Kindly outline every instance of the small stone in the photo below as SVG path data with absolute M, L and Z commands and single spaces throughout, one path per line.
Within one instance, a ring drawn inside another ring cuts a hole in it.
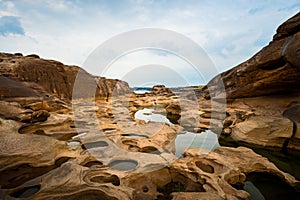
M 226 135 L 230 135 L 232 131 L 232 129 L 228 127 L 226 128 L 224 128 L 222 133 Z

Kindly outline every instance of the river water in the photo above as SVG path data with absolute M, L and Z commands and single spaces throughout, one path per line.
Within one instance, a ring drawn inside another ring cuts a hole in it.
M 270 200 L 293 199 L 300 199 L 300 194 L 295 192 L 292 188 L 288 186 L 281 180 L 275 177 L 272 177 L 267 174 L 253 174 L 248 176 L 247 175 L 247 180 L 242 188 L 239 188 L 247 191 L 250 195 L 249 200 Z M 199 133 L 185 131 L 177 135 L 175 142 L 175 156 L 179 158 L 183 156 L 182 153 L 187 149 L 196 148 L 200 148 L 209 150 L 213 150 L 217 147 L 220 146 L 217 135 L 210 130 L 206 130 L 206 131 Z M 163 122 L 170 125 L 174 125 L 164 115 L 160 114 L 153 113 L 154 109 L 145 108 L 140 110 L 135 113 L 135 118 L 149 122 Z
M 209 130 L 199 133 L 197 133 L 185 131 L 177 135 L 176 139 L 175 140 L 175 156 L 180 157 L 182 157 L 182 153 L 187 149 L 194 148 L 201 148 L 209 150 L 212 150 L 217 147 L 220 146 L 218 142 L 218 138 L 216 134 Z M 143 120 L 146 122 L 163 122 L 170 125 L 173 125 L 165 115 L 153 113 L 154 109 L 145 108 L 141 110 L 140 110 L 135 113 L 135 119 L 138 119 Z

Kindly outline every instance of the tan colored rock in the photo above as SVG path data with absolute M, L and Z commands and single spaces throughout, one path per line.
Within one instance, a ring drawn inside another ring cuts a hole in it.
M 229 114 L 224 121 L 222 135 L 220 139 L 222 141 L 242 143 L 255 148 L 259 146 L 266 148 L 276 148 L 279 152 L 283 150 L 292 154 L 298 154 L 299 150 L 300 150 L 298 141 L 299 135 L 298 133 L 293 136 L 293 122 L 284 114 L 287 109 L 294 106 L 296 102 L 300 101 L 300 97 L 297 95 L 291 95 L 287 96 L 276 96 L 260 97 L 240 99 L 236 99 L 230 103 L 227 104 L 227 113 Z M 231 131 L 230 135 L 226 134 L 226 131 L 230 132 Z M 291 110 L 297 112 L 297 110 L 292 108 Z M 291 141 L 290 143 L 286 141 Z
M 38 122 L 43 122 L 47 120 L 50 115 L 50 113 L 48 111 L 44 110 L 38 110 L 40 111 L 33 112 L 31 116 L 31 121 L 29 122 L 33 123 Z
M 107 199 L 122 199 L 189 198 L 195 198 L 199 197 L 215 199 L 248 199 L 249 195 L 246 191 L 236 189 L 234 185 L 243 185 L 249 173 L 253 172 L 270 174 L 285 182 L 291 188 L 297 188 L 299 183 L 291 176 L 280 171 L 266 159 L 245 148 L 231 148 L 221 147 L 212 152 L 201 149 L 191 149 L 185 152 L 185 158 L 176 159 L 172 152 L 174 148 L 172 142 L 175 138 L 180 127 L 174 125 L 170 126 L 163 123 L 147 123 L 135 122 L 123 108 L 112 110 L 109 103 L 98 101 L 95 105 L 83 102 L 77 104 L 82 106 L 77 109 L 78 121 L 77 131 L 79 135 L 65 138 L 66 141 L 59 141 L 57 135 L 66 136 L 77 132 L 69 126 L 74 126 L 71 113 L 58 114 L 53 111 L 47 121 L 36 123 L 20 129 L 21 123 L 9 120 L 1 120 L 3 143 L 0 142 L 2 159 L 0 172 L 1 180 L 1 185 L 6 187 L 0 190 L 4 196 L 21 198 L 28 194 L 31 199 L 76 199 L 81 198 L 96 199 L 100 196 Z M 119 163 L 129 161 L 136 165 L 123 171 L 114 169 Z M 92 113 L 99 118 L 99 124 L 87 118 Z M 134 133 L 136 138 L 129 138 L 125 133 Z M 25 134 L 19 134 L 18 130 L 23 130 Z M 12 181 L 18 176 L 20 181 Z M 245 118 L 246 122 L 253 117 Z M 112 118 L 119 115 L 118 119 Z M 42 135 L 37 134 L 42 131 Z
M 265 47 L 251 58 L 243 63 L 221 74 L 221 76 L 217 76 L 209 82 L 207 86 L 203 88 L 204 94 L 207 98 L 213 97 L 217 97 L 221 91 L 219 85 L 218 85 L 221 80 L 224 84 L 227 98 L 232 99 L 248 97 L 253 97 L 283 93 L 287 95 L 297 92 L 299 93 L 299 87 L 296 87 L 300 84 L 299 65 L 299 34 L 300 26 L 299 21 L 300 17 L 299 13 L 288 20 L 277 29 L 278 33 L 274 36 L 274 40 L 270 42 L 268 46 Z M 211 89 L 208 91 L 208 86 Z
M 273 38 L 274 40 L 278 40 L 279 39 L 287 36 L 297 32 L 299 31 L 300 21 L 299 23 L 300 13 L 297 13 L 295 16 L 289 19 L 282 24 L 278 27 L 276 33 Z
M 218 75 L 209 82 L 202 90 L 201 96 L 199 100 L 199 104 L 206 102 L 201 97 L 203 97 L 210 101 L 217 100 L 222 93 L 221 86 L 225 86 L 227 102 L 227 117 L 223 122 L 222 132 L 224 133 L 222 140 L 236 144 L 244 144 L 254 147 L 259 147 L 274 148 L 290 154 L 299 154 L 300 146 L 299 134 L 293 132 L 293 126 L 297 126 L 283 116 L 285 110 L 294 105 L 299 104 L 300 100 L 299 92 L 300 76 L 299 70 L 300 64 L 300 56 L 299 52 L 300 40 L 300 14 L 298 13 L 278 27 L 277 32 L 272 41 L 265 47 L 248 60 L 229 70 Z M 200 117 L 201 127 L 205 127 L 208 123 Z M 210 117 L 208 113 L 204 113 L 202 117 Z M 220 126 L 216 122 L 214 126 Z M 231 129 L 230 135 L 228 135 Z
M 243 185 L 246 180 L 247 175 L 254 172 L 263 174 L 268 174 L 278 178 L 282 181 L 294 188 L 299 189 L 299 181 L 295 180 L 292 176 L 281 171 L 273 164 L 266 159 L 247 148 L 241 147 L 237 148 L 219 147 L 213 152 L 205 151 L 202 149 L 190 149 L 185 152 L 186 157 L 173 161 L 170 166 L 165 168 L 146 173 L 129 174 L 122 179 L 122 182 L 134 189 L 133 194 L 134 199 L 152 199 L 159 198 L 166 199 L 170 198 L 177 199 L 249 199 L 249 194 L 243 190 L 236 189 L 235 185 Z
M 34 111 L 43 110 L 50 111 L 51 109 L 51 108 L 48 102 L 46 101 L 42 101 L 44 100 L 36 102 L 35 102 L 25 106 L 25 108 L 28 108 Z
M 155 95 L 168 96 L 172 96 L 175 94 L 172 92 L 173 91 L 163 85 L 156 85 L 152 87 L 151 92 L 152 93 Z
M 127 83 L 119 80 L 107 79 L 103 77 L 95 77 L 89 74 L 77 66 L 67 66 L 57 61 L 42 59 L 37 56 L 22 56 L 5 53 L 0 53 L 0 58 L 2 61 L 0 64 L 0 77 L 1 87 L 5 84 L 5 88 L 1 89 L 0 97 L 19 97 L 38 96 L 46 98 L 53 94 L 62 99 L 69 100 L 72 98 L 73 86 L 78 73 L 79 71 L 82 76 L 81 79 L 81 84 L 76 85 L 78 92 L 74 95 L 78 98 L 89 94 L 90 88 L 95 89 L 96 97 L 102 97 L 106 98 L 115 95 L 130 93 L 131 91 Z
M 220 200 L 224 199 L 222 198 L 216 194 L 212 193 L 202 192 L 181 192 L 177 193 L 173 193 L 172 196 L 173 196 L 172 200 L 204 200 L 202 199 L 209 200 Z

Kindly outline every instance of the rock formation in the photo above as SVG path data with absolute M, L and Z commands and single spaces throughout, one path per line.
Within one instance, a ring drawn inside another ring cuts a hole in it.
M 223 123 L 224 125 L 221 139 L 226 142 L 232 142 L 236 144 L 245 144 L 252 147 L 260 147 L 281 150 L 286 153 L 299 154 L 300 150 L 300 136 L 296 130 L 298 126 L 296 122 L 284 113 L 300 102 L 300 53 L 300 12 L 279 26 L 275 35 L 270 43 L 250 59 L 212 79 L 207 86 L 203 88 L 201 95 L 213 101 L 218 99 L 220 94 L 219 81 L 223 81 L 225 87 L 227 100 L 227 116 Z M 300 113 L 293 113 L 293 115 L 300 115 Z M 298 112 L 297 109 L 293 112 Z
M 1 91 L 1 98 L 15 97 L 38 96 L 47 96 L 54 95 L 61 99 L 71 100 L 75 80 L 79 71 L 83 74 L 85 74 L 84 79 L 81 80 L 82 88 L 78 88 L 83 94 L 84 98 L 84 91 L 88 88 L 93 87 L 97 87 L 96 93 L 96 97 L 110 97 L 115 89 L 117 94 L 123 94 L 131 92 L 127 83 L 119 80 L 107 79 L 103 77 L 95 77 L 89 74 L 77 66 L 67 66 L 57 61 L 41 59 L 37 56 L 23 56 L 19 54 L 14 54 L 0 53 L 0 75 L 1 87 L 6 86 Z
M 248 182 L 248 175 L 255 174 L 262 176 L 270 176 L 289 190 L 285 192 L 286 197 L 299 197 L 299 191 L 300 182 L 290 175 L 281 171 L 265 158 L 244 147 L 236 148 L 220 147 L 211 152 L 201 149 L 190 149 L 185 152 L 183 158 L 178 159 L 168 151 L 160 152 L 162 148 L 152 149 L 148 145 L 161 145 L 165 147 L 170 146 L 170 140 L 161 140 L 169 134 L 156 133 L 160 140 L 152 136 L 153 143 L 148 142 L 141 138 L 133 139 L 131 143 L 136 141 L 136 146 L 127 147 L 127 143 L 121 144 L 127 136 L 122 133 L 121 124 L 127 127 L 123 117 L 115 124 L 104 123 L 106 114 L 103 110 L 109 108 L 110 104 L 100 101 L 98 107 L 98 115 L 102 118 L 100 127 L 106 137 L 101 136 L 101 132 L 93 129 L 94 125 L 89 121 L 85 121 L 83 117 L 81 122 L 86 129 L 74 129 L 68 118 L 72 117 L 71 113 L 59 114 L 52 112 L 47 121 L 30 124 L 31 128 L 24 131 L 24 123 L 8 119 L 1 119 L 1 139 L 0 144 L 1 148 L 0 195 L 2 199 L 13 199 L 24 198 L 37 200 L 50 199 L 177 199 L 185 198 L 190 199 L 249 199 L 249 194 L 247 188 L 242 189 Z M 96 107 L 86 105 L 81 109 L 82 114 L 89 113 Z M 11 115 L 23 110 L 16 105 L 10 103 L 10 108 L 15 110 Z M 110 116 L 107 121 L 115 121 Z M 143 148 L 143 144 L 147 144 L 148 148 Z
M 300 72 L 300 13 L 295 15 L 295 16 L 288 20 L 280 26 L 269 45 L 265 47 L 251 58 L 239 65 L 225 72 L 213 79 L 208 83 L 208 87 L 211 87 L 209 96 L 214 98 L 218 96 L 219 92 L 217 85 L 220 78 L 223 82 L 226 89 L 226 94 L 228 99 L 232 99 L 248 97 L 253 97 L 280 94 L 288 95 L 295 94 L 299 94 Z

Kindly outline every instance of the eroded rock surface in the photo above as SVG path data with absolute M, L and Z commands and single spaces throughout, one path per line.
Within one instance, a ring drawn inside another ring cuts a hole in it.
M 300 13 L 288 20 L 278 28 L 277 33 L 269 44 L 251 58 L 243 63 L 223 73 L 210 81 L 207 86 L 211 87 L 209 96 L 213 98 L 218 96 L 220 91 L 218 84 L 219 79 L 221 78 L 226 89 L 226 94 L 228 99 L 232 99 L 248 97 L 253 97 L 276 94 L 282 94 L 289 95 L 294 93 L 299 94 L 300 72 L 300 56 L 299 52 L 300 44 L 300 36 L 299 29 Z
M 6 119 L 1 118 L 1 152 L 1 169 L 0 173 L 1 187 L 0 192 L 4 199 L 26 198 L 31 199 L 172 199 L 193 199 L 197 198 L 214 199 L 249 199 L 249 194 L 243 187 L 246 183 L 248 174 L 259 173 L 263 176 L 267 175 L 276 177 L 280 183 L 286 186 L 296 198 L 300 183 L 293 177 L 281 171 L 265 158 L 256 154 L 252 150 L 243 147 L 237 148 L 220 147 L 211 152 L 204 149 L 191 149 L 186 151 L 183 158 L 177 158 L 174 154 L 174 140 L 182 128 L 178 125 L 169 125 L 158 122 L 144 122 L 130 117 L 129 113 L 130 109 L 120 105 L 121 101 L 115 99 L 115 103 L 102 100 L 97 100 L 94 104 L 90 104 L 88 100 L 74 102 L 76 114 L 75 119 L 70 109 L 63 113 L 51 112 L 46 121 L 32 122 L 22 122 L 17 118 L 13 119 L 7 116 L 18 116 L 29 111 L 15 103 L 5 103 L 11 107 L 10 112 L 2 112 Z
M 222 93 L 219 86 L 221 80 L 224 84 L 226 92 L 227 104 L 226 117 L 223 122 L 222 141 L 226 141 L 222 144 L 233 142 L 236 145 L 246 145 L 255 148 L 260 148 L 273 149 L 288 154 L 299 155 L 300 150 L 299 135 L 297 130 L 298 124 L 288 116 L 284 115 L 285 111 L 300 103 L 300 92 L 299 88 L 300 80 L 300 59 L 299 55 L 300 39 L 300 17 L 299 13 L 278 27 L 276 35 L 270 43 L 250 59 L 212 79 L 199 95 L 211 101 L 217 101 Z M 297 109 L 293 115 L 296 115 Z
M 96 77 L 89 74 L 82 69 L 76 66 L 67 66 L 57 61 L 42 59 L 37 56 L 24 56 L 17 54 L 0 53 L 0 80 L 2 89 L 1 90 L 1 97 L 4 98 L 14 97 L 43 96 L 56 95 L 58 98 L 71 100 L 72 96 L 73 88 L 75 80 L 79 71 L 82 75 L 81 84 L 77 85 L 78 94 L 80 93 L 83 95 L 78 97 L 85 97 L 86 91 L 87 88 L 95 88 L 96 97 L 107 97 L 112 96 L 113 92 L 116 94 L 123 94 L 131 92 L 127 83 L 119 80 L 107 79 L 103 77 Z

